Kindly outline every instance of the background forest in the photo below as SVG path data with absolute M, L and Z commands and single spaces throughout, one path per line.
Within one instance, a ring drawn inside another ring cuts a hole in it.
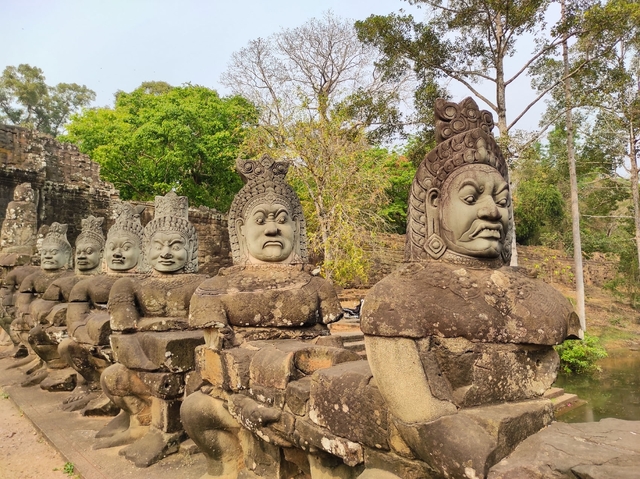
M 114 183 L 124 199 L 147 200 L 173 189 L 192 203 L 226 211 L 242 182 L 234 170 L 235 158 L 267 155 L 292 161 L 289 178 L 303 201 L 312 249 L 326 276 L 338 284 L 366 281 L 372 264 L 371 256 L 387 233 L 404 233 L 408 190 L 418 163 L 433 146 L 433 104 L 438 96 L 457 101 L 470 94 L 493 112 L 498 136 L 510 163 L 517 243 L 552 247 L 587 258 L 596 254 L 609 255 L 619 263 L 619 275 L 608 286 L 640 306 L 638 266 L 640 230 L 637 160 L 640 142 L 640 3 L 636 0 L 409 0 L 425 14 L 419 18 L 402 10 L 388 15 L 373 15 L 355 23 L 329 12 L 294 28 L 282 29 L 265 38 L 256 38 L 232 55 L 219 82 L 231 93 L 224 96 L 205 86 L 148 81 L 129 92 L 117 91 L 110 107 L 92 107 L 95 96 L 90 87 L 74 84 L 49 85 L 41 69 L 25 64 L 6 67 L 0 78 L 0 122 L 33 128 L 74 144 L 100 164 L 103 178 Z M 537 129 L 520 130 L 519 123 L 531 107 L 546 105 Z M 523 107 L 513 108 L 506 103 L 511 94 L 526 98 Z

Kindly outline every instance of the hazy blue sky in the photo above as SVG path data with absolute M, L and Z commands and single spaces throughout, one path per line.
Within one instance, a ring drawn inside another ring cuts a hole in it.
M 225 93 L 219 82 L 220 75 L 225 69 L 231 53 L 245 46 L 249 40 L 267 36 L 284 28 L 296 27 L 312 17 L 319 17 L 329 8 L 338 16 L 361 20 L 372 14 L 386 14 L 404 8 L 422 18 L 423 13 L 401 0 L 10 0 L 0 0 L 0 14 L 4 21 L 0 33 L 0 70 L 9 65 L 27 63 L 43 70 L 49 84 L 72 82 L 86 85 L 97 93 L 96 106 L 112 105 L 114 93 L 118 90 L 131 91 L 145 81 L 165 81 L 173 85 L 189 82 L 213 88 Z M 508 100 L 514 112 L 529 94 L 527 80 L 521 84 L 521 91 L 513 93 Z M 522 127 L 535 128 L 539 110 L 529 115 Z M 457 88 L 453 90 L 458 101 L 467 94 L 466 90 Z

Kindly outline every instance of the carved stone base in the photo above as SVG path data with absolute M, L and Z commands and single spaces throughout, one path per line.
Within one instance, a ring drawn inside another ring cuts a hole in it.
M 397 426 L 402 436 L 416 456 L 428 463 L 435 470 L 446 477 L 485 477 L 491 467 L 512 452 L 518 444 L 553 421 L 553 408 L 551 402 L 547 400 L 530 401 L 481 407 L 463 410 L 456 414 L 444 416 L 432 422 L 421 424 L 403 424 L 397 421 Z
M 138 467 L 147 467 L 157 462 L 161 459 L 171 454 L 178 452 L 181 440 L 184 439 L 184 432 L 172 433 L 165 433 L 151 426 L 146 435 L 120 451 L 118 453 L 132 462 Z

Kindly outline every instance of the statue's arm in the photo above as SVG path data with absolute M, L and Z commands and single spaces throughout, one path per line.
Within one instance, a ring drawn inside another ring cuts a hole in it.
M 445 415 L 456 413 L 457 409 L 451 402 L 438 399 L 432 395 L 415 340 L 399 337 L 388 337 L 365 335 L 365 344 L 368 361 L 377 385 L 389 408 L 394 417 L 408 424 L 429 422 Z
M 318 295 L 320 303 L 321 320 L 323 324 L 329 324 L 337 321 L 343 317 L 343 310 L 334 287 L 327 280 L 317 277 L 312 279 L 318 283 Z
M 137 302 L 134 282 L 127 278 L 120 278 L 112 287 L 109 295 L 108 308 L 110 314 L 111 330 L 118 331 L 129 332 L 135 330 L 140 316 Z

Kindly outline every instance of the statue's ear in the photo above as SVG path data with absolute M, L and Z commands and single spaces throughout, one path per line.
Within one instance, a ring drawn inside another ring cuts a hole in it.
M 235 222 L 236 231 L 238 235 L 244 239 L 245 238 L 244 227 L 244 221 L 242 218 L 238 218 Z
M 431 188 L 427 193 L 426 200 L 426 204 L 427 208 L 438 208 L 440 200 L 440 193 L 438 189 L 436 188 Z

